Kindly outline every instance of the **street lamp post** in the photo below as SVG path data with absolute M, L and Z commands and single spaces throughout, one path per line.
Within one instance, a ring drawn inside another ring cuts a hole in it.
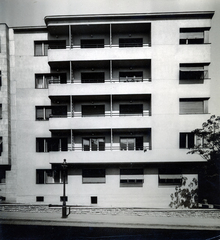
M 65 190 L 66 186 L 65 187 L 66 183 L 66 172 L 67 166 L 66 159 L 64 159 L 64 161 L 62 165 L 61 165 L 63 169 L 63 198 L 62 213 L 62 218 L 67 218 L 68 214 L 67 216 L 66 205 L 66 188 Z

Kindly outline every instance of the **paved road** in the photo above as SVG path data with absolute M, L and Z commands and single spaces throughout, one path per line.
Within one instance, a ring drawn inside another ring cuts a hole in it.
M 56 212 L 50 213 L 38 213 L 8 212 L 0 212 L 0 224 L 40 225 L 57 226 L 64 226 L 87 227 L 100 227 L 123 228 L 133 228 L 156 229 L 168 229 L 209 230 L 220 230 L 220 216 L 217 218 L 204 218 L 196 216 L 190 217 L 179 217 L 175 216 L 171 217 L 159 216 L 149 216 L 143 215 L 139 216 L 118 214 L 114 215 L 110 214 L 102 215 L 104 214 L 85 213 L 87 214 L 71 214 L 65 219 L 61 218 L 61 214 Z

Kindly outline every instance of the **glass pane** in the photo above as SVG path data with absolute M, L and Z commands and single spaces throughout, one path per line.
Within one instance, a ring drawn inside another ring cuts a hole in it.
M 56 170 L 54 172 L 54 182 L 56 183 L 60 183 L 60 171 Z
M 83 150 L 86 151 L 90 151 L 90 143 L 89 139 L 83 139 Z
M 120 139 L 120 150 L 127 150 L 127 139 L 122 139 L 124 138 Z
M 36 88 L 43 88 L 43 76 L 39 76 L 37 77 L 36 78 Z
M 47 121 L 52 113 L 52 110 L 50 109 L 45 109 L 45 119 L 46 117 Z
M 37 109 L 36 110 L 36 119 L 43 120 L 44 118 L 44 113 L 43 108 L 39 108 Z
M 42 43 L 35 43 L 35 56 L 42 56 L 43 55 L 42 50 Z
M 44 56 L 47 56 L 48 54 L 48 47 L 49 47 L 48 43 L 44 43 Z
M 128 139 L 128 150 L 135 150 L 135 139 Z
M 91 143 L 92 151 L 97 151 L 98 149 L 98 140 L 96 139 L 91 139 Z

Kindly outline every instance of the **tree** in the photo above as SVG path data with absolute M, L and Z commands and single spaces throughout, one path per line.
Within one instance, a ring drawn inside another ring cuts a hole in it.
M 182 185 L 178 186 L 176 186 L 174 194 L 171 194 L 171 201 L 169 205 L 172 208 L 196 208 L 198 204 L 198 186 L 197 188 L 198 183 L 197 179 L 194 178 L 186 187 L 187 179 L 186 177 L 183 177 L 182 181 Z
M 198 140 L 196 144 L 194 146 L 188 153 L 188 154 L 192 154 L 196 153 L 200 155 L 203 158 L 207 160 L 215 160 L 212 158 L 217 156 L 216 155 L 220 154 L 220 117 L 218 116 L 212 115 L 207 121 L 202 124 L 202 128 L 200 129 L 196 129 L 192 131 L 196 136 Z
M 207 121 L 202 124 L 202 128 L 191 131 L 195 134 L 197 141 L 193 148 L 187 154 L 199 154 L 203 159 L 207 160 L 207 161 L 200 170 L 199 177 L 200 200 L 207 199 L 209 203 L 216 204 L 220 204 L 220 117 L 213 115 Z

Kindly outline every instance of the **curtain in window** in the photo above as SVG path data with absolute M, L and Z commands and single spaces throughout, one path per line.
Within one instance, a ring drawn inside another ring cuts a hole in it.
M 42 56 L 43 55 L 42 48 L 42 43 L 35 43 L 35 56 Z

